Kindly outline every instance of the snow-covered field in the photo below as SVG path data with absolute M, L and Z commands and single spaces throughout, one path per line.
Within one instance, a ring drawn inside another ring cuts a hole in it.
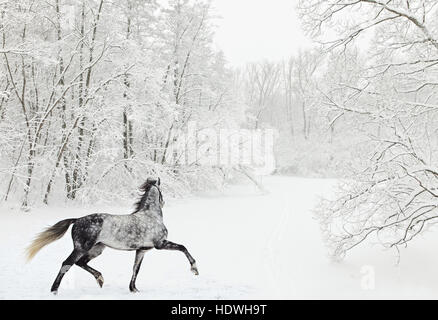
M 184 244 L 196 259 L 200 273 L 199 277 L 192 275 L 184 255 L 178 252 L 148 252 L 136 283 L 141 293 L 131 294 L 128 289 L 134 258 L 133 252 L 120 252 L 109 249 L 89 264 L 103 273 L 105 284 L 101 290 L 91 275 L 76 267 L 72 268 L 61 285 L 58 296 L 51 295 L 49 290 L 62 262 L 72 250 L 70 234 L 42 250 L 31 264 L 25 264 L 23 251 L 35 234 L 45 227 L 67 217 L 79 217 L 93 212 L 130 213 L 130 207 L 68 208 L 54 207 L 34 209 L 29 215 L 8 207 L 0 207 L 0 299 L 268 299 L 407 298 L 438 298 L 438 234 L 429 233 L 402 252 L 401 262 L 397 266 L 394 251 L 382 251 L 379 247 L 366 244 L 351 253 L 343 263 L 332 262 L 328 258 L 320 236 L 318 224 L 312 217 L 312 210 L 320 195 L 329 194 L 334 181 L 306 179 L 288 177 L 267 177 L 262 180 L 269 192 L 263 195 L 250 184 L 230 187 L 220 195 L 200 195 L 191 199 L 168 201 L 164 211 L 166 224 L 169 230 L 169 240 Z

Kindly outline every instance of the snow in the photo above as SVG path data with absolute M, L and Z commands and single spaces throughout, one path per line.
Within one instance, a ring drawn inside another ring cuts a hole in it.
M 168 200 L 164 210 L 165 222 L 169 230 L 169 240 L 185 245 L 196 259 L 200 273 L 199 277 L 194 276 L 184 255 L 178 252 L 153 251 L 146 254 L 137 282 L 140 293 L 132 295 L 128 289 L 135 253 L 106 249 L 103 254 L 89 264 L 103 273 L 105 284 L 101 290 L 92 276 L 78 267 L 73 267 L 62 282 L 58 296 L 50 294 L 50 287 L 63 261 L 73 249 L 69 233 L 62 239 L 43 249 L 30 264 L 26 264 L 24 258 L 24 248 L 41 229 L 64 218 L 78 217 L 95 212 L 129 213 L 130 207 L 100 207 L 96 208 L 54 207 L 35 208 L 29 213 L 23 213 L 13 207 L 4 205 L 0 209 L 0 299 L 341 299 L 400 299 L 411 298 L 432 299 L 438 297 L 438 277 L 435 270 L 438 266 L 437 235 L 429 233 L 421 237 L 401 253 L 401 260 L 398 266 L 395 253 L 366 243 L 356 249 L 341 263 L 330 261 L 321 239 L 318 223 L 313 219 L 312 210 L 321 195 L 330 195 L 334 181 L 279 176 L 262 178 L 268 192 L 261 194 L 253 185 L 245 184 L 229 187 L 220 194 L 207 193 L 183 200 Z

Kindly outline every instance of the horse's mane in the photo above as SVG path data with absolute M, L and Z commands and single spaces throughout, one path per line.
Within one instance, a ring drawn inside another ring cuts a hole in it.
M 143 194 L 140 198 L 135 204 L 135 211 L 132 213 L 136 213 L 143 209 L 145 205 L 149 192 L 154 182 L 148 180 L 143 184 L 141 185 L 139 189 Z

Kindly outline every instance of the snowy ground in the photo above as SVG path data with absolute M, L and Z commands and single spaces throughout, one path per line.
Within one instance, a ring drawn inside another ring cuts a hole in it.
M 413 243 L 411 247 L 403 251 L 401 263 L 396 267 L 395 253 L 365 244 L 350 254 L 343 263 L 335 263 L 330 261 L 322 244 L 317 222 L 313 220 L 311 210 L 320 195 L 329 194 L 334 181 L 305 179 L 286 177 L 270 177 L 263 180 L 269 193 L 261 194 L 251 185 L 233 186 L 220 195 L 206 195 L 184 200 L 167 201 L 164 213 L 170 240 L 184 244 L 197 260 L 201 276 L 197 277 L 190 273 L 188 263 L 183 255 L 177 252 L 151 252 L 146 255 L 137 283 L 141 293 L 134 295 L 127 290 L 135 254 L 108 249 L 90 264 L 103 273 L 105 280 L 104 288 L 100 290 L 91 275 L 75 266 L 65 277 L 57 297 L 50 295 L 49 290 L 62 262 L 72 250 L 70 234 L 40 252 L 32 263 L 24 264 L 23 250 L 36 233 L 46 226 L 68 217 L 78 217 L 94 212 L 129 213 L 130 208 L 49 208 L 34 209 L 30 214 L 24 214 L 17 210 L 5 207 L 0 208 L 0 299 L 303 299 L 438 298 L 438 235 L 431 233 Z

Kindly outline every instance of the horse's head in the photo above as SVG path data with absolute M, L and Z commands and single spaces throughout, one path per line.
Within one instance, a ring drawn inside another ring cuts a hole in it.
M 135 205 L 136 209 L 135 209 L 134 213 L 138 212 L 144 209 L 148 210 L 154 207 L 158 209 L 162 209 L 165 203 L 162 194 L 160 187 L 161 183 L 160 178 L 148 178 L 144 184 L 139 189 L 144 193 L 139 200 Z
M 161 180 L 158 176 L 158 178 L 148 178 L 146 182 L 146 184 L 148 184 L 152 187 L 156 187 L 156 188 L 158 191 L 158 199 L 157 199 L 161 208 L 163 208 L 165 203 L 160 187 L 161 185 Z
M 163 208 L 165 203 L 164 200 L 163 195 L 161 192 L 161 179 L 159 178 L 147 178 L 146 182 L 142 188 L 148 195 L 148 198 L 150 202 L 159 203 L 160 207 Z

